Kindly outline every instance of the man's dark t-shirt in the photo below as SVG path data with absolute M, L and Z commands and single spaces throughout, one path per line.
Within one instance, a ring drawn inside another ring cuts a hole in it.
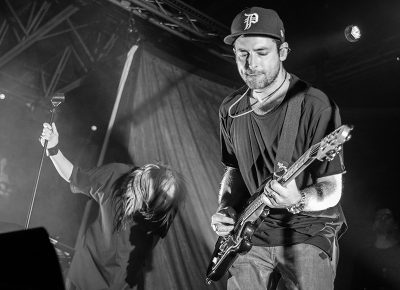
M 265 115 L 258 115 L 252 112 L 236 118 L 231 118 L 228 111 L 231 106 L 231 115 L 235 116 L 249 110 L 250 106 L 248 95 L 241 99 L 237 104 L 233 105 L 245 91 L 246 87 L 240 89 L 224 100 L 220 108 L 220 121 L 222 160 L 224 165 L 239 169 L 249 192 L 253 194 L 266 178 L 273 172 L 278 143 L 280 137 L 288 102 L 302 81 L 292 74 L 289 89 L 282 103 Z M 344 217 L 340 205 L 338 205 L 325 211 L 293 215 L 282 209 L 272 209 L 270 214 L 257 231 L 253 237 L 253 244 L 270 246 L 294 244 L 304 242 L 316 245 L 331 255 L 331 244 L 344 221 Z M 293 163 L 314 144 L 318 143 L 328 134 L 341 125 L 340 115 L 336 104 L 321 91 L 312 87 L 305 92 L 301 108 L 301 115 L 291 163 Z M 331 162 L 325 161 L 315 161 L 295 179 L 299 189 L 312 185 L 317 178 L 337 174 L 344 172 L 343 157 L 341 152 Z

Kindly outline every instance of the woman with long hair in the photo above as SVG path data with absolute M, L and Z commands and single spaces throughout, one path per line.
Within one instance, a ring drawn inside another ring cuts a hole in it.
M 165 237 L 183 199 L 186 189 L 181 175 L 166 165 L 160 163 L 154 164 L 149 164 L 139 167 L 132 165 L 120 163 L 112 163 L 89 169 L 84 169 L 74 165 L 65 157 L 58 147 L 59 135 L 55 124 L 44 123 L 40 141 L 43 145 L 48 140 L 47 153 L 61 177 L 70 183 L 71 192 L 83 194 L 94 200 L 98 205 L 98 213 L 96 219 L 87 226 L 82 239 L 78 241 L 68 275 L 67 288 L 72 289 L 92 290 L 111 289 L 119 290 L 126 289 L 131 289 L 143 281 L 144 266 L 151 251 L 159 239 Z

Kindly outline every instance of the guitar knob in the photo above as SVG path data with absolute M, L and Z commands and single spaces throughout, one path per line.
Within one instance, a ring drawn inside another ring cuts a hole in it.
M 269 214 L 269 208 L 265 208 L 261 213 L 260 216 L 261 220 L 264 220 Z
M 252 236 L 255 230 L 255 227 L 252 225 L 247 225 L 244 230 L 243 235 L 244 236 Z
M 247 239 L 244 239 L 241 244 L 240 247 L 240 254 L 244 254 L 248 252 L 251 249 L 252 245 L 251 241 Z

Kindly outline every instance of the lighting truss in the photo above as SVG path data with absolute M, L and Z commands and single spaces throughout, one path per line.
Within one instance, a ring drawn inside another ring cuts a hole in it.
M 84 17 L 79 17 L 82 10 L 79 5 L 70 4 L 61 9 L 51 1 L 34 1 L 36 0 L 14 2 L 10 0 L 4 0 L 2 8 L 6 10 L 8 16 L 0 20 L 0 76 L 3 84 L 9 83 L 14 85 L 10 88 L 0 88 L 23 100 L 35 98 L 39 102 L 48 98 L 57 91 L 67 92 L 79 86 L 85 78 L 87 73 L 94 64 L 105 59 L 113 48 L 119 37 L 117 31 L 120 26 L 125 26 L 124 22 L 117 23 L 106 32 L 100 29 L 95 32 L 97 36 L 96 41 L 92 43 L 87 37 L 88 33 L 83 33 L 85 29 L 92 31 L 96 23 L 87 21 L 85 23 Z M 44 58 L 44 62 L 35 67 L 31 67 L 25 63 L 21 74 L 38 75 L 39 82 L 24 83 L 21 79 L 22 75 L 11 74 L 7 67 L 12 67 L 14 62 L 20 65 L 18 58 L 24 52 L 33 52 L 36 44 L 49 38 L 55 44 L 61 40 L 66 44 L 64 48 Z M 59 36 L 71 34 L 71 37 L 58 38 Z M 79 24 L 73 21 L 73 17 L 80 20 Z
M 178 0 L 106 0 L 108 1 L 161 28 L 183 39 L 191 42 L 204 48 L 211 53 L 226 60 L 232 61 L 232 52 L 230 48 L 222 42 L 222 38 L 229 33 L 229 28 L 192 7 Z

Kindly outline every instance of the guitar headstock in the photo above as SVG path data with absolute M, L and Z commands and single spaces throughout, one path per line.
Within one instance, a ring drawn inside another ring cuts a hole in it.
M 320 160 L 326 159 L 329 161 L 333 159 L 336 155 L 342 148 L 342 144 L 348 141 L 351 137 L 350 132 L 354 128 L 351 126 L 343 125 L 338 128 L 328 135 L 319 143 L 320 145 L 316 154 L 316 158 Z

